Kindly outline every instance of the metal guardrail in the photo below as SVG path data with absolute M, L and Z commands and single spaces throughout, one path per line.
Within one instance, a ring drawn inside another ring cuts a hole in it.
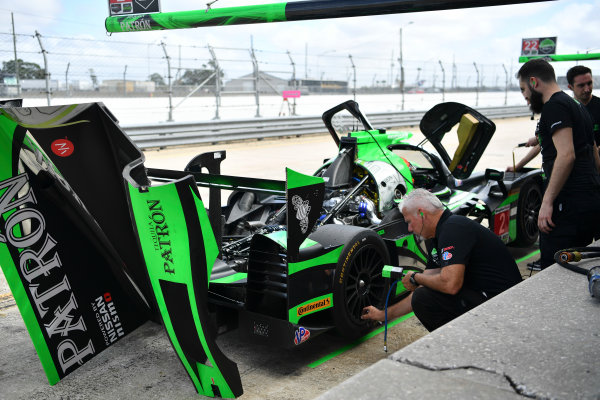
M 320 116 L 309 116 L 305 117 L 293 117 L 259 118 L 239 120 L 226 120 L 183 123 L 168 123 L 148 125 L 138 125 L 122 126 L 122 128 L 138 147 L 142 149 L 148 148 L 223 142 L 238 140 L 243 140 L 326 133 L 327 131 Z M 425 111 L 416 112 L 399 112 L 371 113 L 366 116 L 374 127 L 388 129 L 414 126 L 418 125 Z M 477 108 L 479 112 L 491 119 L 518 117 L 531 115 L 531 111 L 525 106 L 508 106 L 506 107 L 497 107 Z

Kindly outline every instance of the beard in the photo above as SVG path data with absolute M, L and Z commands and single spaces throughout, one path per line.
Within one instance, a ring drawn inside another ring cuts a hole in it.
M 536 114 L 540 114 L 542 111 L 544 103 L 543 100 L 543 96 L 541 93 L 537 92 L 530 86 L 529 85 L 530 93 L 530 110 Z

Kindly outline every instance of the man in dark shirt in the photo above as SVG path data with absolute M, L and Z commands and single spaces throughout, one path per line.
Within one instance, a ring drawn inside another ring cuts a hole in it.
M 446 209 L 435 195 L 423 189 L 415 189 L 404 198 L 401 207 L 401 211 L 408 226 L 409 231 L 426 239 L 431 239 L 429 256 L 426 270 L 422 273 L 409 272 L 402 280 L 404 287 L 413 293 L 388 309 L 388 318 L 392 319 L 413 311 L 427 330 L 432 331 L 521 281 L 521 275 L 514 260 L 500 239 L 491 231 L 466 217 L 454 215 Z M 362 318 L 383 321 L 385 312 L 372 306 L 364 307 Z
M 594 137 L 596 146 L 600 146 L 600 98 L 592 95 L 593 87 L 593 79 L 591 70 L 587 67 L 579 65 L 568 70 L 566 75 L 568 83 L 568 86 L 573 92 L 575 99 L 585 106 L 591 117 L 593 126 Z
M 582 105 L 560 90 L 552 66 L 542 58 L 529 61 L 522 66 L 517 75 L 522 93 L 534 113 L 541 113 L 537 133 L 541 144 L 542 164 L 546 180 L 546 187 L 538 217 L 538 226 L 540 233 L 541 266 L 542 270 L 554 263 L 553 256 L 557 250 L 588 245 L 600 231 L 600 176 L 597 172 L 600 168 L 600 158 L 595 146 L 590 115 Z

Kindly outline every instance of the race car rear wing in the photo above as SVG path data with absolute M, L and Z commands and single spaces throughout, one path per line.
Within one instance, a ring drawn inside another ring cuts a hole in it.
M 217 207 L 211 206 L 209 212 L 217 211 L 217 217 L 213 216 L 210 220 L 213 228 L 220 226 L 220 197 L 213 197 L 213 191 L 228 190 L 235 190 L 259 193 L 266 193 L 286 196 L 287 202 L 287 228 L 288 242 L 287 246 L 288 256 L 291 261 L 297 261 L 300 246 L 309 234 L 320 215 L 324 193 L 324 182 L 322 178 L 302 174 L 286 168 L 286 181 L 253 178 L 234 176 L 209 174 L 200 172 L 195 172 L 205 165 L 199 164 L 195 171 L 179 171 L 148 168 L 147 173 L 151 180 L 162 182 L 172 182 L 191 175 L 197 186 L 211 188 L 211 201 L 217 200 Z M 218 153 L 223 153 L 218 157 L 225 158 L 224 152 L 204 153 L 210 155 Z M 221 238 L 216 236 L 217 243 L 221 243 Z M 209 159 L 214 157 L 204 157 Z

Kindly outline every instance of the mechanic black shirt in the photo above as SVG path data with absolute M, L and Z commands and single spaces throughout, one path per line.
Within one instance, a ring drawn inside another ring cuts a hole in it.
M 491 231 L 466 217 L 454 215 L 449 211 L 445 209 L 437 225 L 426 269 L 435 268 L 442 268 L 449 265 L 458 264 L 465 264 L 465 271 L 463 287 L 478 291 L 484 291 L 487 296 L 491 297 L 519 283 L 522 279 L 516 263 L 501 240 Z
M 558 197 L 567 197 L 567 193 L 572 196 L 578 193 L 587 193 L 600 190 L 600 178 L 596 169 L 593 153 L 594 143 L 590 114 L 585 110 L 583 106 L 564 92 L 561 91 L 553 94 L 543 107 L 536 134 L 541 144 L 542 166 L 546 177 L 549 181 L 557 154 L 552 137 L 557 130 L 564 128 L 572 128 L 573 142 L 576 158 L 571 172 Z
M 594 137 L 596 145 L 600 147 L 600 98 L 593 95 L 591 99 L 585 107 L 588 111 L 590 115 L 592 120 Z

